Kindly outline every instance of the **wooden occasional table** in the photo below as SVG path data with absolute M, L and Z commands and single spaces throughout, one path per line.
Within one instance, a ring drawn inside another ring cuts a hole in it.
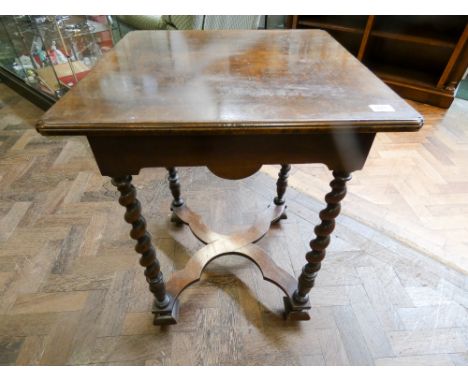
M 86 135 L 102 175 L 111 177 L 120 194 L 119 202 L 126 208 L 125 220 L 132 225 L 130 236 L 137 241 L 135 249 L 141 256 L 140 261 L 154 299 L 154 324 L 161 325 L 177 323 L 178 297 L 185 288 L 199 280 L 205 266 L 220 255 L 235 254 L 249 258 L 259 267 L 265 280 L 272 282 L 284 291 L 285 317 L 298 320 L 309 319 L 309 294 L 324 257 L 352 172 L 363 167 L 377 132 L 416 131 L 424 124 L 421 116 L 323 30 L 284 30 L 280 31 L 142 31 L 129 33 L 98 63 L 91 73 L 50 109 L 36 125 L 42 135 Z M 252 227 L 228 236 L 211 231 L 182 199 L 176 166 L 207 166 L 214 174 L 227 179 L 240 179 L 254 174 L 264 164 L 281 164 L 277 185 L 277 194 L 271 206 L 261 213 Z M 311 250 L 305 255 L 306 263 L 298 280 L 275 264 L 261 248 L 254 244 L 264 236 L 271 224 L 286 217 L 285 194 L 290 163 L 323 163 L 334 173 L 330 191 L 325 197 L 326 208 L 320 212 L 321 223 L 315 227 L 315 237 L 310 243 Z M 173 220 L 187 224 L 195 236 L 207 245 L 195 253 L 184 269 L 176 272 L 165 282 L 131 177 L 145 167 L 167 167 L 172 195 Z

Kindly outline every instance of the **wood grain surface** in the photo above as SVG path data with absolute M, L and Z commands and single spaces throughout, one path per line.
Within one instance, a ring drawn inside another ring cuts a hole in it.
M 93 68 L 92 72 L 49 110 L 36 125 L 41 134 L 65 134 L 90 135 L 105 132 L 132 134 L 153 133 L 183 134 L 188 133 L 244 134 L 305 132 L 356 129 L 360 132 L 399 131 L 418 130 L 422 124 L 422 117 L 327 33 L 320 30 L 287 30 L 249 31 L 232 30 L 228 31 L 140 31 L 129 33 Z

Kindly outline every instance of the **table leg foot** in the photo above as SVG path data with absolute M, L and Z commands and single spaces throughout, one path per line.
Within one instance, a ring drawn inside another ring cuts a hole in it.
M 284 319 L 291 321 L 305 321 L 310 320 L 310 316 L 308 312 L 310 308 L 310 304 L 305 304 L 301 306 L 296 305 L 289 297 L 285 296 L 283 297 L 284 309 Z
M 153 324 L 159 326 L 173 325 L 178 323 L 179 317 L 179 303 L 177 299 L 173 304 L 170 304 L 169 308 L 160 309 L 155 302 L 153 305 L 152 313 L 155 315 L 154 316 Z
M 184 223 L 178 216 L 174 211 L 172 211 L 170 220 L 171 222 L 176 224 L 177 225 L 183 225 Z
M 281 220 L 285 220 L 288 219 L 287 212 L 286 214 L 287 205 L 286 207 L 285 205 L 284 210 L 282 213 L 276 220 L 272 221 L 272 225 L 273 223 L 277 223 L 281 221 Z

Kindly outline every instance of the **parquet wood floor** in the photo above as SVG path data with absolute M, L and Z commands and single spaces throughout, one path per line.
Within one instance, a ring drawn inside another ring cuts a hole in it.
M 385 194 L 385 176 L 372 178 L 367 174 L 356 174 L 350 198 L 345 199 L 328 254 L 311 295 L 312 320 L 307 322 L 286 322 L 281 319 L 282 295 L 276 287 L 263 281 L 257 268 L 249 261 L 236 256 L 220 258 L 209 265 L 200 283 L 192 286 L 182 294 L 180 324 L 163 329 L 152 325 L 151 300 L 123 215 L 123 208 L 116 202 L 117 194 L 109 179 L 100 177 L 85 139 L 79 137 L 43 138 L 34 131 L 33 123 L 42 112 L 0 83 L 0 364 L 7 365 L 328 365 L 468 365 L 468 281 L 466 275 L 427 256 L 366 221 L 374 222 L 373 197 L 376 205 L 395 202 L 395 211 L 402 205 L 395 193 Z M 192 209 L 206 216 L 208 223 L 227 233 L 253 221 L 255 210 L 261 210 L 271 201 L 275 191 L 275 179 L 261 172 L 243 181 L 232 182 L 219 179 L 202 168 L 180 169 L 184 196 Z M 169 220 L 170 197 L 164 170 L 147 169 L 134 178 L 165 274 L 181 268 L 200 245 L 186 227 L 174 226 Z M 281 265 L 297 276 L 304 262 L 304 255 L 323 204 L 322 179 L 311 173 L 321 194 L 316 198 L 291 187 L 287 193 L 289 218 L 276 225 L 259 243 Z M 369 167 L 369 173 L 385 172 L 385 158 L 394 157 L 407 175 L 420 163 L 426 179 L 430 178 L 440 187 L 431 207 L 412 207 L 402 215 L 401 226 L 423 216 L 420 212 L 461 217 L 454 220 L 462 222 L 465 199 L 439 179 L 441 170 L 433 174 L 415 153 L 422 154 L 408 142 L 400 142 L 403 151 L 408 145 L 411 160 L 398 151 L 397 135 L 379 138 L 379 145 L 387 144 L 387 149 L 374 154 Z M 435 153 L 457 134 L 464 140 L 465 135 L 450 126 L 454 113 L 450 110 L 444 122 L 449 130 L 436 139 L 425 136 Z M 450 185 L 464 189 L 461 170 L 450 167 Z M 304 184 L 307 167 L 301 165 L 290 180 L 297 178 Z M 441 207 L 442 194 L 450 195 L 452 214 Z M 418 194 L 402 189 L 400 198 L 410 203 Z M 462 236 L 463 227 L 451 227 L 452 243 Z M 446 157 L 455 164 L 463 157 L 463 149 Z M 386 172 L 399 174 L 391 164 Z M 352 215 L 360 208 L 359 220 Z M 439 131 L 434 121 L 434 134 Z
M 468 171 L 468 101 L 456 98 L 450 109 L 446 110 L 413 102 L 411 103 L 425 118 L 425 126 L 418 132 L 404 134 L 392 133 L 378 134 L 365 167 L 363 171 L 356 172 L 348 186 L 346 214 L 398 239 L 450 266 L 458 269 L 468 274 L 468 182 L 466 178 Z M 289 183 L 301 191 L 319 199 L 328 188 L 330 173 L 323 165 L 298 165 L 293 167 L 294 171 Z M 275 177 L 278 170 L 272 166 L 264 166 L 261 170 Z

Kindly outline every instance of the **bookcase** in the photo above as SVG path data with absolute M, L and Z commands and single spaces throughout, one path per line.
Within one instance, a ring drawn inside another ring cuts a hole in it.
M 297 15 L 288 17 L 288 27 L 293 28 L 316 28 L 326 30 L 346 48 L 398 93 L 403 97 L 425 103 L 446 108 L 452 103 L 456 89 L 468 66 L 468 16 L 339 16 L 325 15 L 317 16 Z

